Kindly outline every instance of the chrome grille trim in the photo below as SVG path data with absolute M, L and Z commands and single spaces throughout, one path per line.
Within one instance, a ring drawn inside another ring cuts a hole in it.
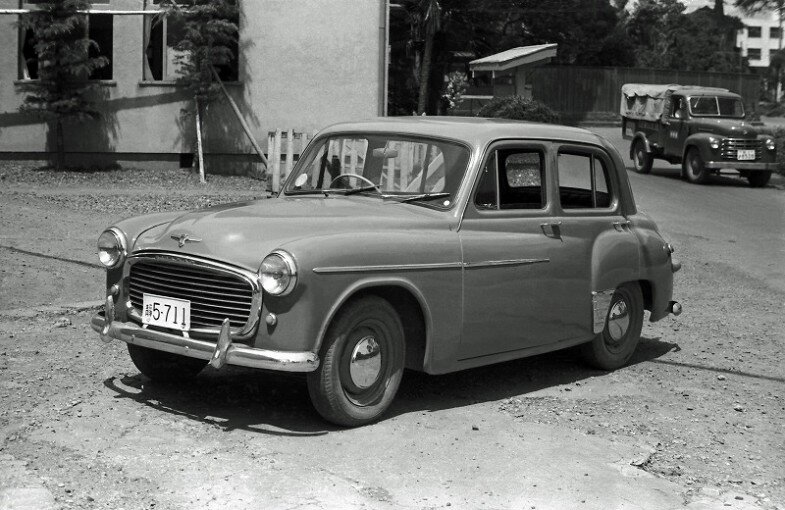
M 763 141 L 758 139 L 726 138 L 721 140 L 721 155 L 722 159 L 731 160 L 737 160 L 737 150 L 756 150 L 756 160 L 758 160 L 762 157 L 763 149 Z
M 124 282 L 125 294 L 128 298 L 127 311 L 133 321 L 141 324 L 141 311 L 142 293 L 147 292 L 191 301 L 191 311 L 192 327 L 187 333 L 192 336 L 217 340 L 222 322 L 227 317 L 230 321 L 232 338 L 246 340 L 252 336 L 259 322 L 263 294 L 258 275 L 253 272 L 207 259 L 191 256 L 155 250 L 144 250 L 130 255 L 124 268 Z M 135 272 L 132 279 L 132 272 L 135 264 L 144 264 L 143 273 Z

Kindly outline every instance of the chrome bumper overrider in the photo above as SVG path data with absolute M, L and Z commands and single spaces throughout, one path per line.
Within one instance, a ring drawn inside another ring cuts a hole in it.
M 108 297 L 104 313 L 100 312 L 92 317 L 91 324 L 92 328 L 101 335 L 101 339 L 106 342 L 116 339 L 135 345 L 209 361 L 212 366 L 219 368 L 226 364 L 289 372 L 312 372 L 320 366 L 318 356 L 311 352 L 297 352 L 265 350 L 232 343 L 228 320 L 224 323 L 219 340 L 215 343 L 186 337 L 181 335 L 146 329 L 134 323 L 123 323 L 114 320 L 114 303 L 112 298 Z

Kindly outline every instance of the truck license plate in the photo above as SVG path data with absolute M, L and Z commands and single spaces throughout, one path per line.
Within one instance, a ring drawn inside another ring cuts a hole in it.
M 149 325 L 175 329 L 187 332 L 190 328 L 190 301 L 166 297 L 144 293 L 143 298 L 142 321 L 143 325 Z
M 754 150 L 738 150 L 737 153 L 737 160 L 741 161 L 744 160 L 754 160 L 756 156 L 756 151 Z

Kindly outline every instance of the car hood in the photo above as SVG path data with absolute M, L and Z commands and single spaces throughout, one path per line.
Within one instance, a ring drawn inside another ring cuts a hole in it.
M 747 121 L 739 119 L 716 119 L 702 118 L 692 124 L 691 132 L 700 132 L 736 138 L 754 138 L 761 134 L 768 134 L 770 131 L 761 125 L 754 125 Z
M 449 228 L 449 218 L 446 214 L 419 206 L 371 197 L 351 196 L 275 198 L 229 204 L 188 212 L 144 232 L 137 238 L 132 250 L 162 250 L 220 260 L 255 271 L 268 253 L 277 248 L 285 248 L 286 244 L 305 237 L 314 237 L 346 232 L 408 230 L 415 228 Z M 188 240 L 180 242 L 181 236 L 187 236 Z

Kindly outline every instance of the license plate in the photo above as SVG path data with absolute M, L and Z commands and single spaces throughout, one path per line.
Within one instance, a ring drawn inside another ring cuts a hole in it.
M 181 330 L 186 331 L 190 329 L 190 301 L 145 293 L 143 295 L 142 324 Z
M 754 150 L 738 150 L 737 153 L 737 160 L 755 160 L 756 155 L 756 151 Z

